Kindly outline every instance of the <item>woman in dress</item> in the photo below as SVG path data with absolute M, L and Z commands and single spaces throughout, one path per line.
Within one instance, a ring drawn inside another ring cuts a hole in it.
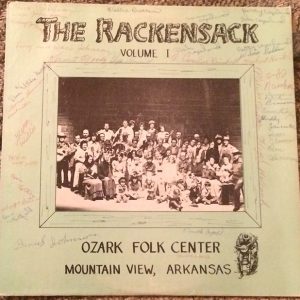
M 103 158 L 98 167 L 98 175 L 99 179 L 101 179 L 103 186 L 103 191 L 107 201 L 108 200 L 113 199 L 115 196 L 116 191 L 115 182 L 113 178 L 112 168 L 111 163 L 110 155 L 108 153 L 104 153 Z
M 93 158 L 90 154 L 85 161 L 85 167 L 86 167 L 83 177 L 83 182 L 82 182 L 84 190 L 84 195 L 85 199 L 92 200 L 94 201 L 103 198 L 103 194 L 102 183 L 100 179 L 98 177 L 97 171 L 97 167 L 93 160 Z

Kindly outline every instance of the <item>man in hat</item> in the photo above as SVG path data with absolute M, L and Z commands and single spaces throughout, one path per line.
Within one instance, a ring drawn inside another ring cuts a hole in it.
M 229 135 L 227 135 L 223 137 L 223 143 L 221 147 L 220 148 L 220 160 L 222 160 L 225 155 L 229 156 L 230 157 L 230 161 L 232 161 L 233 157 L 233 152 L 238 150 L 237 149 L 237 148 L 230 144 L 230 139 Z
M 138 145 L 138 141 L 135 137 L 132 141 L 131 145 L 127 150 L 128 156 L 132 156 L 132 152 L 135 151 L 136 151 L 136 154 L 141 157 L 143 153 L 143 151 Z
M 58 133 L 57 154 L 57 187 L 61 189 L 61 186 L 67 187 L 68 185 L 68 167 L 69 169 L 68 160 L 68 156 L 70 152 L 70 148 L 69 144 L 65 141 L 66 135 L 63 133 Z M 61 177 L 63 171 L 63 182 L 62 184 L 62 179 Z
M 234 185 L 234 196 L 233 194 L 234 207 L 233 211 L 237 211 L 239 210 L 241 205 L 240 200 L 241 192 L 243 188 L 243 164 L 241 154 L 241 152 L 237 150 L 233 152 L 232 174 L 232 182 Z

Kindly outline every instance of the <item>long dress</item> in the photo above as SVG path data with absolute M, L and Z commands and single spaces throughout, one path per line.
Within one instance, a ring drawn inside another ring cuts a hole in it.
M 85 199 L 90 200 L 95 200 L 103 198 L 104 194 L 103 193 L 102 183 L 100 179 L 96 177 L 97 175 L 97 169 L 95 165 L 92 166 L 92 167 L 88 169 L 85 175 L 83 182 Z
M 98 167 L 98 175 L 99 179 L 101 179 L 103 186 L 103 190 L 104 194 L 107 199 L 113 199 L 116 193 L 115 181 L 112 177 L 112 170 L 111 163 L 104 160 L 104 161 L 101 162 Z

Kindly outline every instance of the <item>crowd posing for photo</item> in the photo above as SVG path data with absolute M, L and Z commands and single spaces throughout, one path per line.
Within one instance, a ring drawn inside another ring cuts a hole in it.
M 225 205 L 233 202 L 235 211 L 240 209 L 243 192 L 243 165 L 241 152 L 230 143 L 230 136 L 217 134 L 213 137 L 202 137 L 196 133 L 188 140 L 178 131 L 167 132 L 162 124 L 157 129 L 153 120 L 149 121 L 147 128 L 144 123 L 139 124 L 137 129 L 135 123 L 132 119 L 129 123 L 125 120 L 120 128 L 116 131 L 111 130 L 108 123 L 104 124 L 104 128 L 92 134 L 85 128 L 82 133 L 75 136 L 73 143 L 67 143 L 65 134 L 58 132 L 57 155 L 57 188 L 66 187 L 88 200 L 111 200 L 117 203 L 143 199 L 154 201 L 158 204 L 167 202 L 170 209 L 181 211 L 186 204 L 196 207 L 200 204 L 209 205 L 214 204 Z

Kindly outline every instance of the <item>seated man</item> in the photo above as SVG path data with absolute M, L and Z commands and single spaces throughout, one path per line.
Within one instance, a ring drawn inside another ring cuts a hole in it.
M 232 165 L 229 161 L 229 157 L 227 156 L 223 156 L 222 163 L 222 164 L 217 174 L 219 177 L 220 182 L 224 183 L 228 183 L 231 182 L 232 166 Z
M 159 156 L 164 157 L 166 152 L 166 148 L 163 145 L 163 141 L 162 139 L 158 139 L 157 144 L 157 145 L 154 149 L 154 155 L 155 159 L 158 159 Z
M 131 146 L 127 149 L 128 156 L 132 156 L 132 152 L 135 151 L 138 156 L 141 157 L 143 153 L 143 151 L 138 145 L 138 140 L 134 138 L 132 141 L 132 142 Z
M 214 195 L 216 195 L 218 203 L 219 201 L 220 203 L 221 193 L 221 184 L 219 180 L 218 181 L 217 173 L 219 170 L 219 165 L 215 163 L 215 161 L 214 157 L 210 157 L 208 161 L 206 163 L 204 168 L 203 169 L 203 174 L 202 176 L 205 182 L 209 182 L 213 191 Z
M 178 178 L 180 178 L 184 180 L 185 182 L 187 173 L 191 172 L 191 164 L 187 156 L 186 152 L 180 152 L 179 157 L 177 161 L 177 166 Z

